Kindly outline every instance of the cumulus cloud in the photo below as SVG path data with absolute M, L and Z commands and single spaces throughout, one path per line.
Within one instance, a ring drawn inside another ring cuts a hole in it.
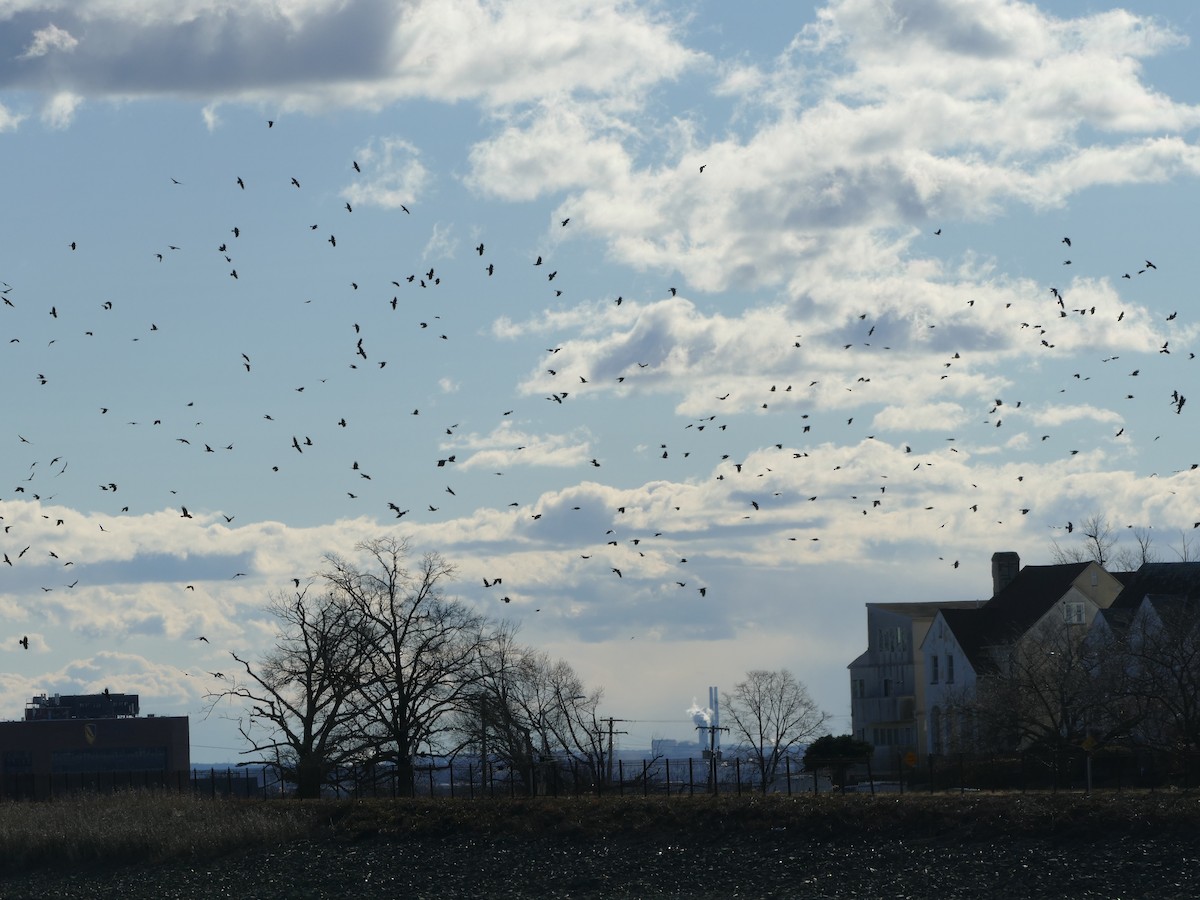
M 378 109 L 402 99 L 473 100 L 495 107 L 533 101 L 552 93 L 628 93 L 674 76 L 701 58 L 678 42 L 672 23 L 646 10 L 594 0 L 579 0 L 549 5 L 526 0 L 494 5 L 476 0 L 430 0 L 402 5 L 389 0 L 308 0 L 284 3 L 260 0 L 231 5 L 220 0 L 164 4 L 88 0 L 52 6 L 57 24 L 45 25 L 43 0 L 14 0 L 1 10 L 12 31 L 32 34 L 22 58 L 0 64 L 0 88 L 76 92 L 90 99 L 171 96 L 268 103 L 285 109 L 316 110 L 343 107 Z

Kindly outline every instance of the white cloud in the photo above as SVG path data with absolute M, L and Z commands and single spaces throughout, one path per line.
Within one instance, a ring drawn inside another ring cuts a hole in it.
M 398 209 L 415 204 L 431 181 L 431 174 L 420 159 L 420 150 L 410 142 L 400 138 L 390 137 L 373 140 L 356 151 L 356 158 L 361 170 L 361 177 L 343 189 L 341 195 L 354 205 L 374 205 L 386 209 Z
M 1030 413 L 1030 419 L 1033 424 L 1044 426 L 1056 426 L 1075 421 L 1088 420 L 1105 423 L 1120 424 L 1124 419 L 1114 410 L 1095 407 L 1086 404 L 1076 406 L 1058 405 L 1040 408 Z
M 467 182 L 480 192 L 510 200 L 530 200 L 542 195 L 600 181 L 609 182 L 627 177 L 631 165 L 619 133 L 622 128 L 617 119 L 602 115 L 596 104 L 570 103 L 560 99 L 542 105 L 512 121 L 496 136 L 473 147 L 470 154 L 471 172 Z
M 573 467 L 587 464 L 591 454 L 589 435 L 583 430 L 563 435 L 543 434 L 523 432 L 510 421 L 506 421 L 486 435 L 469 433 L 455 435 L 451 446 L 465 451 L 469 454 L 458 463 L 459 468 L 466 469 L 504 470 L 521 466 Z
M 428 98 L 451 102 L 472 98 L 492 108 L 535 101 L 545 96 L 571 93 L 628 94 L 675 76 L 702 57 L 680 44 L 670 21 L 637 7 L 592 0 L 547 4 L 530 0 L 494 4 L 478 0 L 423 0 L 407 4 L 366 0 L 252 0 L 232 5 L 222 0 L 169 3 L 82 0 L 53 6 L 58 24 L 38 29 L 18 68 L 0 66 L 0 88 L 72 89 L 92 98 L 185 97 L 204 96 L 272 105 L 290 111 L 352 107 L 378 110 L 404 98 Z M 39 0 L 9 0 L 4 9 L 9 19 L 35 19 L 46 5 Z
M 33 39 L 28 47 L 18 58 L 22 60 L 35 59 L 56 51 L 65 53 L 69 53 L 78 46 L 79 41 L 68 32 L 51 23 L 47 26 L 34 32 Z
M 82 102 L 82 96 L 69 92 L 60 92 L 51 97 L 43 108 L 41 115 L 42 120 L 50 127 L 59 129 L 68 127 L 71 123 L 78 108 Z
M 14 113 L 3 104 L 0 104 L 0 133 L 16 130 L 24 116 Z
M 421 258 L 425 261 L 443 259 L 452 259 L 456 254 L 459 242 L 454 233 L 454 228 L 453 224 L 437 222 L 433 226 L 429 237 L 422 250 Z

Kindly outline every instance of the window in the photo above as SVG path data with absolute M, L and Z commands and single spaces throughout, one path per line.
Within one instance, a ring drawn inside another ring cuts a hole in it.
M 865 697 L 865 679 L 852 679 L 852 694 L 854 698 L 860 699 Z
M 885 697 L 891 697 L 891 687 L 892 683 L 890 679 L 884 678 L 882 688 L 884 698 Z
M 1080 601 L 1068 601 L 1063 604 L 1064 619 L 1067 624 L 1084 624 L 1085 620 L 1085 616 L 1084 603 Z
M 939 659 L 937 655 L 931 655 L 930 660 L 930 684 L 936 684 L 939 682 Z
M 954 656 L 948 654 L 946 658 L 946 665 L 945 680 L 947 684 L 952 684 L 954 681 Z

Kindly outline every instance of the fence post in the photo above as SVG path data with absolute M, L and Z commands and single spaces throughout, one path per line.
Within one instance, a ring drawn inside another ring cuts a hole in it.
M 934 754 L 930 753 L 928 757 L 929 783 L 930 785 L 929 790 L 931 794 L 935 792 L 934 781 L 934 770 L 935 766 L 934 759 L 935 759 Z
M 643 759 L 643 796 L 648 796 L 648 764 L 647 760 Z
M 619 780 L 618 791 L 619 795 L 623 796 L 624 783 L 623 766 L 623 760 L 618 759 L 618 776 Z
M 671 779 L 669 758 L 664 758 L 665 770 L 666 796 L 670 798 L 671 792 Z
M 693 760 L 690 756 L 688 760 L 689 780 L 689 796 L 694 796 L 694 775 Z
M 740 757 L 736 757 L 735 761 L 736 795 L 740 796 L 742 784 L 741 782 L 740 763 Z
M 790 755 L 785 758 L 785 766 L 786 784 L 787 796 L 791 798 L 792 792 L 792 787 L 790 765 Z
M 960 787 L 960 795 L 965 794 L 965 783 L 964 766 L 963 753 L 961 751 L 958 757 L 958 764 Z
M 871 760 L 871 754 L 866 757 L 867 772 L 870 788 L 870 792 L 873 797 L 875 794 L 875 788 Z

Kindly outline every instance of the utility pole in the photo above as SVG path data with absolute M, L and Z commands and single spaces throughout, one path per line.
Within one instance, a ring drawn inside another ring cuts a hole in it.
M 607 758 L 605 784 L 611 784 L 613 773 L 613 740 L 614 734 L 626 734 L 629 732 L 623 731 L 614 731 L 614 723 L 629 721 L 622 719 L 616 719 L 608 716 L 607 720 L 601 718 L 601 722 L 607 721 Z M 603 730 L 600 735 L 603 737 Z
M 716 777 L 716 771 L 718 754 L 715 748 L 716 744 L 716 737 L 719 732 L 729 732 L 730 728 L 716 725 L 698 725 L 694 727 L 699 731 L 707 731 L 708 733 L 710 747 L 708 752 L 709 758 L 709 766 L 710 790 L 716 793 L 717 782 Z

